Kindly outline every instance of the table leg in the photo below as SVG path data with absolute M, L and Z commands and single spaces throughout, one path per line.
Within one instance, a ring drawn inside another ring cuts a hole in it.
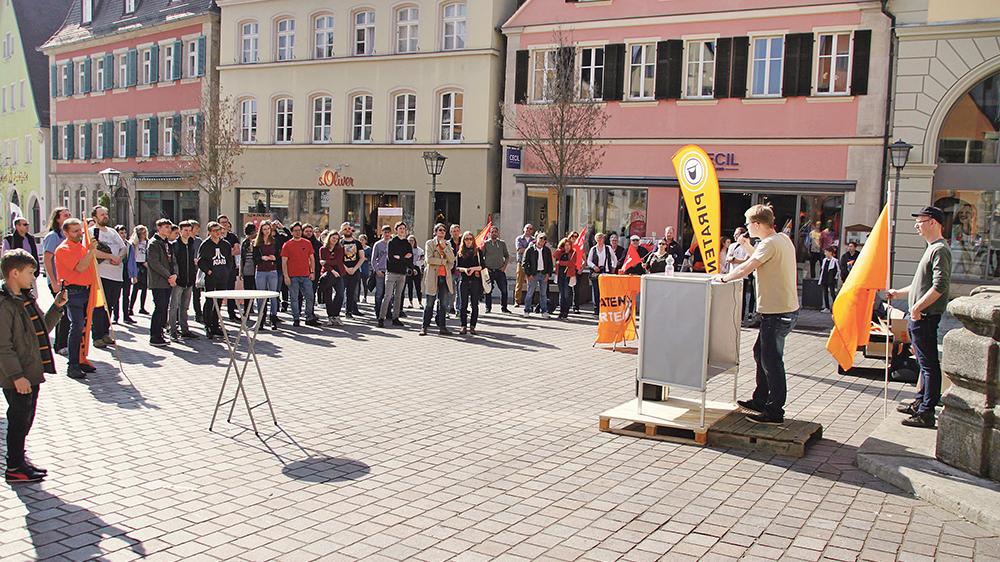
M 236 348 L 231 344 L 223 323 L 223 333 L 229 356 L 229 360 L 226 371 L 217 402 L 210 425 L 210 431 L 213 429 L 215 420 L 219 409 L 222 403 L 222 399 L 228 380 L 230 373 L 235 370 L 238 376 L 239 372 L 237 361 Z M 220 314 L 220 323 L 223 322 Z M 231 411 L 230 413 L 230 422 L 231 420 Z
M 236 372 L 238 385 L 236 394 L 233 400 L 227 421 L 231 422 L 236 401 L 242 395 L 243 400 L 255 434 L 259 434 L 244 387 L 243 382 L 243 375 L 240 371 L 237 361 L 237 348 L 231 343 L 224 319 L 222 314 L 218 314 L 224 338 L 231 351 L 231 358 L 232 364 Z M 236 346 L 241 341 L 246 330 L 247 313 L 244 313 L 236 340 Z

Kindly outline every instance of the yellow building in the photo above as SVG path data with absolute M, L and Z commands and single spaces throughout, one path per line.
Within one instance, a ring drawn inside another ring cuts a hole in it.
M 347 220 L 371 235 L 378 223 L 379 208 L 400 207 L 404 218 L 422 236 L 431 230 L 431 181 L 422 158 L 425 151 L 438 151 L 448 158 L 437 184 L 435 219 L 478 229 L 497 208 L 500 156 L 497 120 L 503 89 L 504 54 L 499 26 L 515 11 L 517 0 L 374 0 L 330 3 L 317 0 L 220 0 L 222 23 L 219 70 L 222 95 L 234 98 L 240 118 L 240 136 L 248 146 L 241 161 L 245 179 L 223 198 L 223 208 L 246 221 L 269 216 L 312 223 L 321 228 Z M 400 211 L 382 211 L 385 217 Z

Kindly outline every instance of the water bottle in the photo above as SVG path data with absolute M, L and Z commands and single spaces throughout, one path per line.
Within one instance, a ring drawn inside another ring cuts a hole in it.
M 674 260 L 673 255 L 668 255 L 668 258 L 666 260 L 666 265 L 665 272 L 667 276 L 674 276 L 675 271 L 674 264 Z

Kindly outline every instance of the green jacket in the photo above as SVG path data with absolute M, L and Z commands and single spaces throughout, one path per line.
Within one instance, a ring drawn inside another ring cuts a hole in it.
M 14 389 L 14 380 L 25 376 L 33 386 L 45 381 L 42 361 L 39 351 L 39 340 L 35 333 L 31 318 L 24 304 L 24 297 L 12 295 L 4 285 L 0 290 L 0 389 Z M 49 332 L 58 324 L 62 313 L 62 309 L 53 304 L 44 317 L 44 324 Z M 33 300 L 33 307 L 41 313 Z

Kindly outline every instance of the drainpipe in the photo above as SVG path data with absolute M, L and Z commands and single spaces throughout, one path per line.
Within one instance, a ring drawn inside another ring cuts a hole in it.
M 886 188 L 888 177 L 888 148 L 890 140 L 894 94 L 894 78 L 893 74 L 894 68 L 896 44 L 896 16 L 888 8 L 888 0 L 881 0 L 881 11 L 891 22 L 890 35 L 890 42 L 888 56 L 887 97 L 886 95 L 885 118 L 883 140 L 880 192 L 880 207 L 886 204 L 887 193 Z

